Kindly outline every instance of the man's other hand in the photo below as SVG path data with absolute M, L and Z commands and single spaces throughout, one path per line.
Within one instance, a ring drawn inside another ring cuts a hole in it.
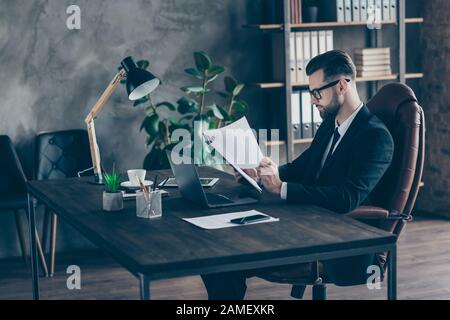
M 259 178 L 258 175 L 256 168 L 253 168 L 249 169 L 242 169 L 245 173 L 257 182 L 258 182 Z M 238 183 L 245 183 L 246 180 L 235 170 L 234 169 L 234 174 L 235 178 Z
M 266 157 L 262 159 L 262 160 L 257 170 L 264 188 L 271 193 L 280 194 L 281 192 L 282 181 L 280 180 L 278 172 L 278 167 L 274 161 Z

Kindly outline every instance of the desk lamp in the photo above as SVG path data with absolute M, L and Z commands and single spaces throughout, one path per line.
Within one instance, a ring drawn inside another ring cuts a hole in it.
M 129 100 L 136 100 L 140 99 L 154 91 L 161 81 L 151 73 L 138 67 L 130 56 L 121 61 L 122 68 L 114 77 L 108 86 L 102 94 L 89 113 L 85 120 L 87 125 L 91 155 L 95 177 L 94 183 L 99 184 L 103 184 L 103 177 L 101 167 L 100 155 L 95 132 L 94 120 L 101 111 L 121 80 L 126 79 L 126 88 Z

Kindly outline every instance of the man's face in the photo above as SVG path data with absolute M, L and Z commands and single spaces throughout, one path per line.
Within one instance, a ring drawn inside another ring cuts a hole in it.
M 339 87 L 339 83 L 337 85 L 320 91 L 321 98 L 319 99 L 311 95 L 311 101 L 315 106 L 318 110 L 322 119 L 333 118 L 337 115 L 342 104 L 340 101 L 336 88 Z M 328 84 L 328 83 L 324 81 L 324 73 L 322 68 L 314 73 L 309 77 L 309 89 L 312 90 L 322 87 Z

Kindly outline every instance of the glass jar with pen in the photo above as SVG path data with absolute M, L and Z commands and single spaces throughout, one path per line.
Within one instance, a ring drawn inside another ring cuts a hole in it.
M 136 211 L 137 217 L 144 218 L 157 218 L 162 216 L 162 202 L 161 200 L 163 191 L 156 189 L 157 183 L 157 176 L 152 186 L 151 192 L 140 180 L 140 186 L 141 190 L 136 192 Z

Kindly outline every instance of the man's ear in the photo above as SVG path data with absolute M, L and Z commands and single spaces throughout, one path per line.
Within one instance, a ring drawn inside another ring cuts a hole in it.
M 344 94 L 347 92 L 348 88 L 348 83 L 345 79 L 341 79 L 339 83 L 339 87 L 338 85 L 339 90 L 339 94 L 345 95 Z

